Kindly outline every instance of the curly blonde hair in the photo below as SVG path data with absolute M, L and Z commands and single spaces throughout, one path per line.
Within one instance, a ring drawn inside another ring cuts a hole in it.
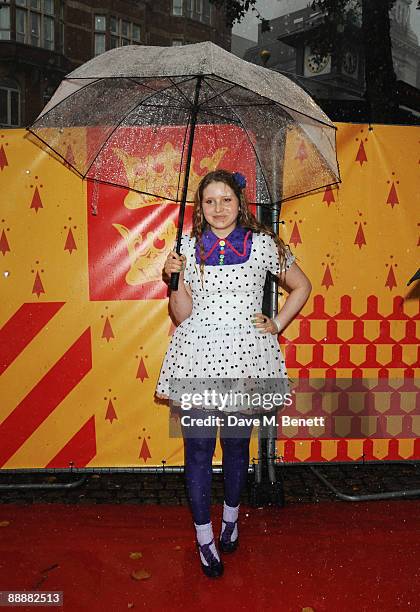
M 204 248 L 202 237 L 204 231 L 208 228 L 208 224 L 204 216 L 202 207 L 203 193 L 206 187 L 213 182 L 220 182 L 224 183 L 232 189 L 239 201 L 239 214 L 237 219 L 237 223 L 247 229 L 249 229 L 256 233 L 262 233 L 270 235 L 274 240 L 278 249 L 280 264 L 280 268 L 284 275 L 286 267 L 286 254 L 290 251 L 289 247 L 271 228 L 257 220 L 254 214 L 250 211 L 244 191 L 237 183 L 232 173 L 223 169 L 218 169 L 207 174 L 202 178 L 195 194 L 192 221 L 192 226 L 191 237 L 195 237 L 196 241 L 199 245 L 200 261 L 200 272 L 202 287 L 204 283 Z

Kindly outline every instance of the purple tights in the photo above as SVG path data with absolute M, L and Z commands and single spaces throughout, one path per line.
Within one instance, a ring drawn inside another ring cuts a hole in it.
M 187 427 L 183 426 L 183 430 L 185 449 L 185 473 L 188 495 L 195 524 L 206 524 L 210 522 L 211 491 L 212 477 L 212 461 L 216 442 L 217 426 L 201 426 L 193 425 Z M 220 437 L 223 454 L 224 498 L 227 505 L 234 507 L 238 506 L 242 490 L 246 482 L 249 463 L 249 443 L 253 425 L 222 425 Z M 203 418 L 203 411 L 199 409 L 193 409 L 187 412 L 191 418 Z

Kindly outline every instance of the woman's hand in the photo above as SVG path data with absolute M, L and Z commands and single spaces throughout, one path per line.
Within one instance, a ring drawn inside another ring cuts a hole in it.
M 172 273 L 180 273 L 180 279 L 183 279 L 183 273 L 186 267 L 186 256 L 177 254 L 175 251 L 170 251 L 165 261 L 164 268 L 164 272 L 166 276 L 170 277 Z
M 278 335 L 279 333 L 277 326 L 273 320 L 269 317 L 261 313 L 255 313 L 252 317 L 251 321 L 256 328 L 262 333 L 270 333 L 273 335 Z
M 184 279 L 184 271 L 186 267 L 186 263 L 187 259 L 185 255 L 179 255 L 174 251 L 170 251 L 165 261 L 163 272 L 163 276 L 169 279 L 171 274 L 176 273 L 180 274 L 180 282 L 177 291 L 171 291 L 169 297 L 169 308 L 174 317 L 179 324 L 191 315 L 192 311 L 192 298 L 191 289 Z

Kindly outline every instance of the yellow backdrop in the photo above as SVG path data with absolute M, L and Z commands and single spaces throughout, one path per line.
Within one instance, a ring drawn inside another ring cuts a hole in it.
M 157 206 L 132 192 L 87 187 L 71 170 L 33 144 L 23 130 L 0 131 L 1 270 L 0 353 L 0 468 L 10 468 L 146 466 L 183 465 L 183 441 L 169 438 L 168 408 L 154 401 L 155 384 L 173 326 L 168 314 L 166 287 L 158 277 L 165 255 L 175 241 L 176 206 Z M 419 295 L 415 283 L 407 288 L 407 282 L 418 267 L 419 227 L 418 177 L 420 160 L 420 128 L 338 124 L 339 161 L 343 181 L 339 188 L 283 203 L 281 237 L 289 244 L 314 287 L 309 301 L 281 338 L 289 375 L 296 381 L 301 377 L 321 378 L 333 374 L 338 378 L 390 379 L 384 393 L 382 433 L 352 439 L 331 440 L 315 436 L 306 439 L 294 428 L 280 433 L 276 451 L 284 461 L 329 461 L 340 460 L 420 458 L 420 403 L 415 381 L 419 371 Z M 406 381 L 403 403 L 388 420 L 386 413 L 393 399 L 393 380 Z M 223 152 L 214 151 L 208 164 L 223 166 Z M 135 173 L 135 159 L 123 159 L 128 173 Z M 140 222 L 133 212 L 143 207 L 146 211 Z M 170 145 L 159 154 L 170 156 Z M 305 155 L 299 150 L 299 161 L 305 164 Z M 72 134 L 68 138 L 81 138 L 84 133 Z M 255 439 L 250 454 L 255 457 Z M 215 461 L 221 460 L 219 447 Z

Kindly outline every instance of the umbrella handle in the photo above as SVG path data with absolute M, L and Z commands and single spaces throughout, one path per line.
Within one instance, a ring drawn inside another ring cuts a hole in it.
M 180 276 L 179 272 L 177 272 L 171 274 L 170 283 L 170 289 L 174 291 L 177 291 L 178 289 L 179 277 Z

